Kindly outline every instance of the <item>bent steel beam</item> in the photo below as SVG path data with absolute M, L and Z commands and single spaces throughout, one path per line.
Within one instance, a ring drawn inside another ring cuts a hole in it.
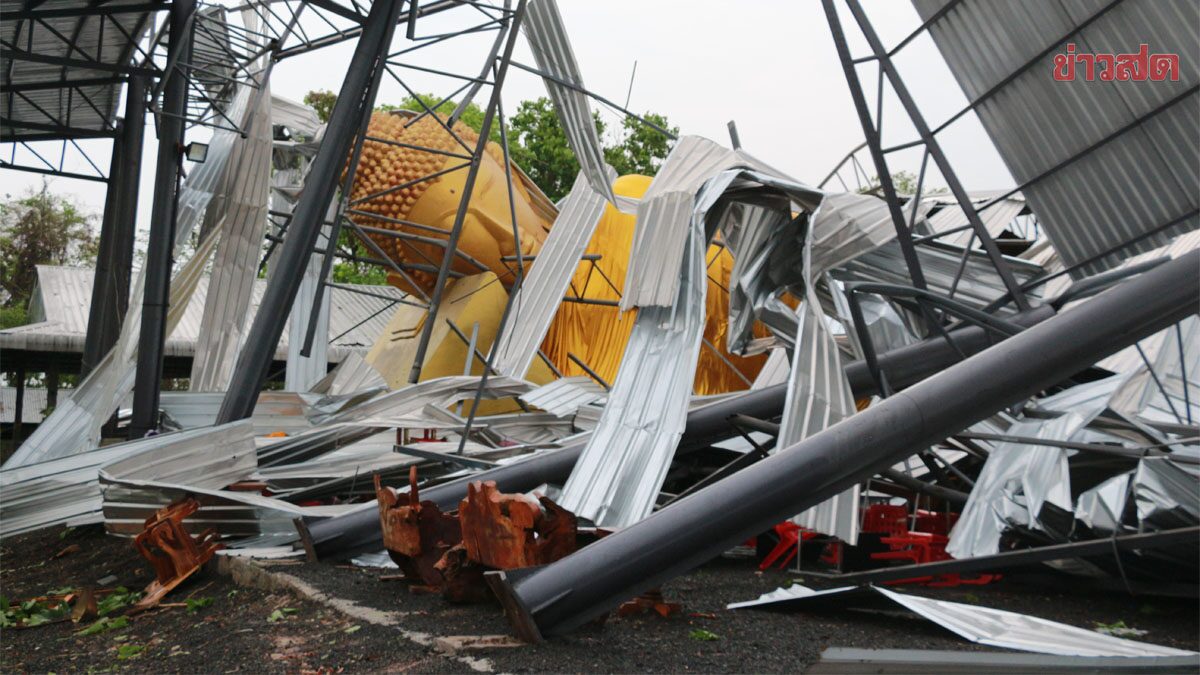
M 1097 361 L 1194 313 L 1200 290 L 1200 253 L 1195 251 L 1111 289 L 1071 310 L 1041 323 L 712 486 L 698 492 L 555 563 L 539 568 L 488 574 L 489 582 L 501 599 L 519 637 L 533 641 L 570 631 L 616 607 L 619 603 L 703 563 L 747 538 L 812 506 L 909 455 L 1069 377 Z

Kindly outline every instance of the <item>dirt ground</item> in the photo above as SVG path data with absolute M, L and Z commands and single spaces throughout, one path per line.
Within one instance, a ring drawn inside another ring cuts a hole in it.
M 507 635 L 509 628 L 498 605 L 448 605 L 438 596 L 412 594 L 403 582 L 379 579 L 396 571 L 309 563 L 271 566 L 270 571 L 293 576 L 326 594 L 366 607 L 395 613 L 399 626 L 383 626 L 357 620 L 327 605 L 288 594 L 243 587 L 208 569 L 167 596 L 168 606 L 130 617 L 126 628 L 80 636 L 83 626 L 68 621 L 27 629 L 4 628 L 0 636 L 0 669 L 4 672 L 275 672 L 298 673 L 377 672 L 470 672 L 469 664 L 405 636 Z M 791 582 L 797 574 L 778 571 L 758 573 L 752 561 L 719 559 L 665 586 L 665 595 L 685 605 L 682 613 L 665 620 L 656 616 L 610 617 L 606 622 L 539 645 L 490 649 L 468 654 L 496 672 L 796 672 L 815 662 L 826 647 L 983 650 L 930 623 L 902 614 L 873 614 L 845 611 L 822 614 L 793 614 L 723 609 L 728 602 L 747 600 Z M 1027 613 L 1087 628 L 1117 622 L 1149 632 L 1141 640 L 1192 650 L 1200 648 L 1200 614 L 1197 603 L 1073 589 L 1071 584 L 1011 576 L 990 585 L 939 589 L 907 587 L 908 592 Z M 0 592 L 9 600 L 32 597 L 63 586 L 142 589 L 153 575 L 128 541 L 106 537 L 98 526 L 68 531 L 53 529 L 8 539 L 0 547 Z M 183 604 L 210 598 L 212 604 L 190 610 Z M 804 583 L 821 588 L 830 584 L 807 578 Z

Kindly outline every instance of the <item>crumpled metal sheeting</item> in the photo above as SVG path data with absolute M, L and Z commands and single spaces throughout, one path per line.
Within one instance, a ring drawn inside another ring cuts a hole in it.
M 130 479 L 185 482 L 195 488 L 220 488 L 248 477 L 257 466 L 253 423 L 247 419 L 222 425 L 173 434 L 165 434 L 153 437 L 158 443 L 143 444 L 136 453 L 104 465 L 99 472 L 100 482 Z
M 587 95 L 577 89 L 573 89 L 549 78 L 543 79 L 569 144 L 594 191 L 613 204 L 616 200 Z M 539 69 L 559 79 L 583 89 L 583 79 L 574 56 L 566 29 L 555 0 L 533 0 L 528 4 L 522 26 Z
M 977 212 L 985 230 L 996 240 L 1008 227 L 1013 220 L 1027 208 L 1024 197 L 1018 193 Z M 928 210 L 937 205 L 937 212 L 927 217 L 927 223 L 932 233 L 942 232 L 969 224 L 968 219 L 955 199 L 947 195 L 931 197 L 922 200 L 922 205 Z M 939 241 L 956 246 L 965 247 L 972 241 L 973 229 L 969 228 L 940 238 Z M 974 206 L 977 210 L 984 204 L 990 202 L 1001 193 L 971 193 Z M 979 239 L 974 237 L 975 247 L 980 245 Z
M 643 307 L 639 311 L 603 415 L 562 490 L 559 505 L 600 527 L 625 527 L 650 515 L 684 427 L 703 333 L 707 284 L 704 256 L 707 242 L 699 210 L 684 241 L 684 255 L 676 299 L 671 307 Z
M 425 381 L 383 394 L 330 418 L 321 426 L 262 448 L 258 452 L 259 467 L 263 467 L 297 463 L 317 457 L 339 447 L 371 435 L 384 428 L 405 426 L 420 428 L 423 409 L 429 405 L 444 407 L 473 396 L 481 379 L 476 376 L 454 376 Z M 483 398 L 499 398 L 522 395 L 532 388 L 527 382 L 501 376 L 492 376 L 488 381 Z
M 718 173 L 737 167 L 768 169 L 746 154 L 725 148 L 707 139 L 696 136 L 685 136 L 680 138 L 664 162 L 638 206 L 636 228 L 620 306 L 623 311 L 642 306 L 669 306 L 675 301 L 680 281 L 677 272 L 682 261 L 696 194 L 705 182 Z
M 195 497 L 201 504 L 200 510 L 186 520 L 186 526 L 194 532 L 212 527 L 225 538 L 260 537 L 278 537 L 285 541 L 295 538 L 294 518 L 303 517 L 328 517 L 347 510 L 352 505 L 340 505 L 336 507 L 301 507 L 282 500 L 264 497 L 256 493 L 197 488 L 193 485 L 131 479 L 104 482 L 104 513 L 106 529 L 111 535 L 134 536 L 143 529 L 145 520 L 161 508 L 187 496 Z
M 335 396 L 379 389 L 387 389 L 387 384 L 381 374 L 357 352 L 350 352 L 332 371 L 312 385 L 310 392 Z
M 565 417 L 573 414 L 582 406 L 603 400 L 607 395 L 606 390 L 588 376 L 563 377 L 519 397 L 527 404 L 541 409 L 557 417 Z
M 1200 520 L 1200 475 L 1194 472 L 1196 467 L 1191 465 L 1192 472 L 1167 457 L 1147 457 L 1140 460 L 1133 476 L 1133 493 L 1140 529 L 1170 529 L 1196 525 Z
M 722 234 L 736 259 L 731 284 L 729 342 L 731 349 L 745 348 L 754 320 L 785 312 L 792 324 L 793 354 L 777 448 L 786 448 L 856 412 L 855 405 L 841 367 L 839 352 L 817 298 L 814 280 L 822 272 L 813 265 L 815 231 L 808 219 L 791 217 L 792 204 L 815 207 L 811 222 L 823 221 L 827 233 L 839 226 L 852 229 L 852 234 L 826 235 L 827 259 L 838 260 L 872 249 L 888 238 L 877 218 L 838 217 L 838 209 L 862 210 L 863 200 L 843 198 L 832 203 L 827 196 L 800 184 L 753 171 L 726 171 L 709 181 L 701 194 L 715 203 L 716 198 L 707 196 L 735 189 L 737 195 L 718 218 Z M 797 523 L 852 543 L 857 542 L 859 492 L 857 485 L 798 516 Z M 785 287 L 804 294 L 794 313 L 778 299 Z M 766 324 L 779 334 L 782 322 L 767 320 Z M 878 204 L 870 203 L 872 215 L 878 210 Z
M 91 450 L 99 445 L 101 428 L 117 405 L 132 389 L 136 371 L 135 362 L 145 280 L 144 268 L 131 286 L 130 301 L 117 343 L 85 379 L 61 401 L 54 411 L 3 465 L 8 468 L 74 455 Z M 214 134 L 206 161 L 194 167 L 178 193 L 175 232 L 175 255 L 178 256 L 211 199 L 240 134 L 219 128 Z M 192 256 L 172 279 L 166 332 L 168 336 L 178 323 L 211 253 L 215 242 L 211 236 L 204 239 Z M 243 86 L 226 113 L 232 119 L 243 119 L 250 88 Z
M 873 196 L 853 193 L 826 194 L 812 222 L 812 268 L 819 273 L 844 264 L 855 257 L 895 239 L 895 230 L 886 201 Z M 917 220 L 923 218 L 928 207 L 923 204 L 918 206 Z
M 254 427 L 254 436 L 264 436 L 275 432 L 298 433 L 313 426 L 304 414 L 308 404 L 300 395 L 292 392 L 265 391 L 259 394 L 254 413 L 249 419 Z M 167 391 L 161 393 L 160 406 L 168 420 L 178 424 L 180 429 L 189 429 L 212 426 L 224 396 L 224 392 L 203 392 Z
M 250 421 L 243 421 L 222 427 L 199 429 L 148 437 L 50 461 L 32 464 L 0 472 L 0 537 L 64 523 L 76 524 L 100 521 L 101 501 L 100 470 L 109 465 L 136 465 L 138 456 L 150 461 L 157 472 L 173 470 L 199 485 L 223 480 L 253 467 L 253 444 Z M 232 462 L 210 456 L 214 440 L 238 445 L 238 459 Z
M 101 494 L 97 477 L 100 466 L 134 452 L 127 443 L 71 456 L 22 466 L 0 472 L 0 538 L 59 524 L 77 525 L 101 521 Z
M 760 370 L 750 388 L 752 390 L 757 390 L 788 381 L 790 370 L 790 364 L 786 350 L 782 348 L 771 348 L 766 362 Z
M 911 283 L 899 244 L 893 241 L 865 253 L 833 270 L 834 277 L 842 281 L 865 281 L 887 283 L 909 286 Z M 1006 293 L 1006 289 L 987 257 L 974 251 L 968 256 L 965 271 L 955 291 L 953 299 L 976 308 L 982 308 Z M 962 255 L 962 248 L 931 244 L 916 247 L 917 256 L 930 290 L 948 294 L 959 266 Z M 1005 258 L 1018 283 L 1025 283 L 1041 273 L 1043 269 L 1035 264 L 1015 258 Z M 1027 294 L 1035 304 L 1041 296 L 1040 288 L 1032 288 Z M 998 309 L 999 314 L 1011 314 L 1013 310 L 1010 305 Z
M 734 258 L 729 285 L 729 314 L 726 337 L 729 353 L 744 355 L 765 344 L 752 333 L 756 320 L 769 328 L 773 336 L 767 344 L 789 349 L 793 347 L 797 328 L 796 314 L 780 298 L 782 288 L 788 285 L 788 279 L 781 279 L 774 271 L 772 264 L 781 251 L 800 250 L 805 230 L 801 222 L 792 220 L 787 199 L 776 196 L 776 209 L 763 204 L 732 203 L 727 206 L 721 218 L 721 233 Z
M 789 447 L 854 414 L 856 407 L 841 364 L 840 354 L 816 297 L 808 262 L 811 249 L 811 240 L 805 244 L 805 297 L 797 308 L 797 329 L 791 370 L 776 449 Z M 852 545 L 857 543 L 859 524 L 860 487 L 855 485 L 800 514 L 793 521 L 811 530 L 835 536 Z
M 204 314 L 193 360 L 189 387 L 191 391 L 223 391 L 228 388 L 239 348 L 244 337 L 244 330 L 261 252 L 260 246 L 267 223 L 267 209 L 272 153 L 271 99 L 268 82 L 264 81 L 254 93 L 247 120 L 245 141 L 237 144 L 217 197 L 207 215 L 220 218 L 220 240 L 216 250 L 204 308 Z
M 1068 514 L 1073 512 L 1067 451 L 1061 448 L 997 441 L 989 454 L 958 520 L 951 532 L 946 549 L 951 556 L 960 559 L 998 553 L 1001 534 L 1011 525 L 1018 525 L 1047 531 L 1046 524 L 1039 519 L 1046 503 Z M 1080 385 L 1040 401 L 1040 407 L 1063 414 L 1051 419 L 1021 419 L 1010 426 L 1006 433 L 1010 435 L 1043 439 L 1070 440 L 1105 409 L 1112 394 L 1121 383 L 1122 375 Z
M 1148 355 L 1157 383 L 1143 361 L 1136 374 L 1125 383 L 1114 396 L 1111 404 L 1114 410 L 1129 416 L 1136 416 L 1151 422 L 1165 422 L 1173 424 L 1200 423 L 1200 317 L 1192 316 L 1178 324 L 1178 334 L 1174 326 L 1153 337 L 1161 340 L 1155 356 Z
M 900 606 L 975 643 L 1007 649 L 1046 654 L 1095 657 L 1104 656 L 1190 656 L 1196 653 L 1111 636 L 1029 615 L 960 603 L 936 600 L 894 591 L 877 586 L 847 587 L 815 591 L 802 585 L 797 584 L 762 595 L 756 600 L 729 604 L 728 609 L 760 608 L 769 609 L 784 609 L 865 607 L 870 609 Z
M 1081 493 L 1076 500 L 1074 517 L 1098 535 L 1110 535 L 1123 529 L 1123 523 L 1133 471 L 1116 475 Z
M 537 353 L 539 347 L 552 323 L 582 256 L 586 250 L 605 207 L 605 197 L 590 184 L 582 171 L 578 176 L 529 272 L 513 300 L 511 317 L 495 351 L 494 367 L 497 372 L 514 377 L 524 377 Z M 607 180 L 615 179 L 615 171 L 604 165 L 603 170 Z

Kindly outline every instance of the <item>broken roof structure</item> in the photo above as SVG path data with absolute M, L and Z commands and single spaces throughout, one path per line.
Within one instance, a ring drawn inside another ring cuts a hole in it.
M 889 50 L 856 0 L 821 0 L 866 142 L 816 188 L 718 140 L 670 133 L 587 89 L 556 1 L 378 0 L 370 4 L 311 0 L 226 7 L 176 0 L 158 5 L 48 3 L 5 11 L 4 144 L 111 137 L 114 149 L 96 270 L 39 267 L 31 325 L 0 331 L 0 350 L 80 353 L 78 386 L 50 393 L 50 413 L 0 468 L 0 537 L 58 524 L 102 522 L 111 534 L 170 543 L 188 554 L 157 563 L 159 591 L 183 580 L 221 545 L 238 554 L 341 559 L 385 549 L 405 574 L 454 598 L 498 597 L 519 637 L 532 642 L 566 632 L 751 538 L 779 543 L 763 562 L 817 560 L 849 581 L 908 581 L 995 574 L 1014 565 L 1078 559 L 1094 574 L 1195 588 L 1200 538 L 1200 362 L 1197 97 L 1200 12 L 1193 3 L 1120 0 L 1102 5 L 913 0 L 923 26 Z M 877 593 L 985 645 L 1088 656 L 1177 657 L 1177 652 L 882 590 L 816 594 L 792 589 L 752 604 L 812 605 Z M 542 78 L 580 173 L 556 206 L 512 160 L 500 92 L 513 67 Z M 276 62 L 351 40 L 354 48 L 329 121 L 270 92 Z M 927 121 L 893 62 L 896 52 L 928 30 L 970 103 L 937 127 Z M 619 176 L 606 164 L 591 112 L 597 101 L 667 136 L 672 147 L 656 176 Z M 940 145 L 938 134 L 962 115 L 977 114 L 1017 183 L 1012 190 L 966 190 Z M 147 257 L 134 275 L 132 234 L 147 110 L 157 117 L 158 154 Z M 445 104 L 392 112 L 374 109 L 380 84 L 414 70 L 446 78 Z M 915 140 L 884 148 L 880 103 L 870 101 L 856 66 L 869 60 L 896 98 Z M 448 74 L 425 47 L 482 33 L 478 71 Z M 915 193 L 901 194 L 890 176 L 895 151 L 921 150 Z M 381 267 L 387 286 L 335 282 L 334 259 Z M 1110 57 L 1100 76 L 1054 77 L 1083 48 Z M 211 128 L 206 159 L 180 174 L 188 128 Z M 165 359 L 189 356 L 186 391 L 162 391 Z M 831 189 L 843 167 L 880 178 L 871 190 Z M 1039 630 L 1061 630 L 1064 652 L 1028 645 Z M 90 105 L 79 115 L 46 102 L 74 90 Z M 129 44 L 100 46 L 101 26 L 112 24 Z M 513 60 L 518 40 L 529 42 L 536 65 Z M 485 112 L 476 129 L 461 118 L 473 101 Z M 846 16 L 869 51 L 851 53 Z M 61 166 L 10 163 L 2 166 L 68 174 Z M 343 235 L 362 243 L 358 254 L 337 247 Z M 947 189 L 930 190 L 932 165 Z

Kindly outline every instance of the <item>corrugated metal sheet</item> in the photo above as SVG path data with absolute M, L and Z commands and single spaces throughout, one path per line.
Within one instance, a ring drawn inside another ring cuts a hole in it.
M 543 78 L 570 146 L 578 160 L 583 173 L 595 192 L 611 203 L 617 203 L 612 188 L 610 170 L 604 162 L 603 151 L 596 129 L 587 95 L 578 89 L 570 88 L 550 78 Z M 574 56 L 569 39 L 555 0 L 534 0 L 527 5 L 523 27 L 536 62 L 541 70 L 561 80 L 583 88 L 583 80 Z
M 541 409 L 559 418 L 571 416 L 581 407 L 606 399 L 607 392 L 597 383 L 588 376 L 563 377 L 520 396 L 521 400 L 530 405 Z
M 1053 51 L 977 107 L 978 116 L 1015 179 L 1022 185 L 1081 152 L 1096 149 L 1024 188 L 1024 194 L 1066 264 L 1081 264 L 1076 278 L 1111 268 L 1130 255 L 1163 246 L 1172 236 L 1199 228 L 1200 126 L 1196 124 L 1200 77 L 1200 6 L 1189 0 L 1129 0 L 1114 7 L 1069 39 L 1080 53 L 1136 53 L 1140 43 L 1148 43 L 1151 53 L 1177 53 L 1180 64 L 1179 81 L 1086 81 L 1080 71 L 1075 81 L 1053 80 Z M 969 100 L 973 100 L 1106 7 L 1106 3 L 1035 0 L 996 2 L 969 0 L 954 7 L 930 27 L 931 34 Z M 919 14 L 926 20 L 947 4 L 948 0 L 913 0 Z M 1099 142 L 1122 129 L 1127 129 L 1106 144 Z
M 629 526 L 650 514 L 683 430 L 703 334 L 707 280 L 705 269 L 706 239 L 702 216 L 687 219 L 692 224 L 684 236 L 681 267 L 676 269 L 678 295 L 668 307 L 643 307 L 639 310 L 606 405 L 598 425 L 565 484 L 558 502 L 565 508 L 603 528 Z M 693 196 L 688 196 L 688 214 Z
M 512 313 L 499 343 L 495 346 L 494 367 L 497 372 L 514 377 L 524 377 L 537 353 L 538 348 L 547 333 L 605 208 L 605 198 L 591 186 L 584 174 L 580 172 L 528 274 L 513 300 Z M 610 179 L 615 178 L 615 171 L 604 166 L 604 173 Z
M 57 83 L 67 81 L 101 80 L 113 77 L 109 71 L 6 58 L 5 68 L 0 69 L 0 87 L 7 93 L 0 97 L 0 117 L 4 120 L 0 133 L 6 141 L 32 136 L 64 138 L 86 136 L 86 132 L 101 132 L 111 129 L 121 94 L 122 84 L 96 84 L 70 88 L 42 88 L 8 93 L 13 85 Z M 127 34 L 140 42 L 153 23 L 148 12 L 120 12 L 89 16 L 61 16 L 42 19 L 38 22 L 10 18 L 12 14 L 34 6 L 19 0 L 4 0 L 0 5 L 0 14 L 8 14 L 0 24 L 0 39 L 6 45 L 41 56 L 82 59 L 81 52 L 95 62 L 110 65 L 125 65 L 131 54 L 138 57 L 138 52 L 130 49 Z M 41 10 L 86 8 L 93 4 L 85 0 L 50 0 L 35 6 Z M 115 0 L 105 6 L 142 5 L 138 0 Z M 45 125 L 70 127 L 56 131 L 45 129 Z
M 259 451 L 259 465 L 264 467 L 298 463 L 319 456 L 336 448 L 362 439 L 388 427 L 405 426 L 420 428 L 423 410 L 427 405 L 443 408 L 463 399 L 473 397 L 481 379 L 476 376 L 454 376 L 424 381 L 401 389 L 383 394 L 330 418 L 314 429 L 263 447 Z M 501 376 L 489 377 L 484 394 L 484 399 L 518 396 L 527 392 L 532 387 L 528 383 Z
M 818 591 L 797 584 L 764 594 L 756 600 L 729 604 L 726 608 L 812 609 L 858 607 L 879 608 L 881 599 L 884 607 L 900 606 L 970 641 L 994 647 L 1039 653 L 1072 656 L 1095 657 L 1193 656 L 1197 653 L 1102 634 L 1094 631 L 1018 613 L 978 606 L 932 599 L 893 591 L 877 586 L 832 588 Z M 872 667 L 864 672 L 876 672 Z M 911 672 L 921 672 L 920 667 Z M 1011 672 L 1020 672 L 1020 667 Z
M 0 331 L 0 349 L 27 349 L 35 351 L 81 352 L 84 341 L 94 273 L 92 269 L 38 265 L 39 279 L 35 297 L 54 298 L 36 301 L 47 306 L 47 321 Z M 338 363 L 351 352 L 362 352 L 369 348 L 384 330 L 391 315 L 389 301 L 338 288 L 327 289 L 334 300 L 329 329 L 330 339 L 341 337 L 331 344 L 330 359 Z M 175 331 L 167 338 L 164 353 L 169 356 L 192 356 L 203 319 L 204 302 L 207 295 L 208 277 L 201 277 Z M 370 293 L 402 299 L 404 294 L 392 286 L 347 285 Z M 256 278 L 250 302 L 250 313 L 256 311 L 267 281 Z M 290 331 L 285 328 L 275 355 L 278 360 L 286 359 Z
M 1054 533 L 1053 526 L 1039 521 L 1046 503 L 1070 514 L 1073 509 L 1067 451 L 1059 447 L 1030 445 L 1022 443 L 1000 442 L 994 444 L 957 522 L 951 532 L 947 552 L 959 559 L 998 553 L 1001 534 L 1013 525 Z M 1069 441 L 1107 407 L 1109 399 L 1123 378 L 1115 375 L 1107 379 L 1076 386 L 1040 401 L 1040 407 L 1064 414 L 1051 419 L 1035 418 L 1017 420 L 1005 433 L 1022 437 Z
M 0 471 L 0 537 L 63 523 L 74 524 L 98 522 L 101 508 L 99 473 L 102 467 L 136 456 L 141 456 L 140 464 L 171 475 L 189 476 L 188 481 L 203 485 L 225 480 L 234 474 L 247 473 L 253 468 L 253 441 L 250 435 L 251 423 L 244 421 L 216 428 L 208 428 L 154 436 L 54 460 Z M 213 447 L 231 447 L 230 456 L 237 454 L 236 459 L 219 458 Z
M 300 395 L 292 392 L 264 391 L 259 395 L 253 415 L 249 418 L 253 426 L 255 436 L 264 436 L 277 432 L 284 432 L 290 435 L 299 433 L 313 426 L 305 415 L 308 406 Z M 224 396 L 224 392 L 163 391 L 160 396 L 160 407 L 169 419 L 184 429 L 212 426 Z
M 641 306 L 669 306 L 676 300 L 679 283 L 679 271 L 688 235 L 695 196 L 702 184 L 712 176 L 742 163 L 735 152 L 699 136 L 685 136 L 679 139 L 638 205 L 635 235 L 631 249 L 620 307 L 624 311 Z
M 1019 193 L 993 204 L 982 210 L 978 210 L 1001 193 L 985 194 L 971 193 L 972 202 L 987 232 L 995 239 L 1008 228 L 1011 222 L 1027 208 L 1024 197 Z M 931 233 L 945 232 L 968 224 L 967 218 L 958 203 L 945 196 L 923 199 L 921 204 L 929 208 L 936 207 L 937 211 L 927 217 L 926 222 Z M 967 246 L 975 232 L 969 229 L 942 237 L 938 241 L 957 246 Z M 978 238 L 975 238 L 975 247 L 980 245 Z
M 893 241 L 858 257 L 832 272 L 833 277 L 841 281 L 870 281 L 910 286 L 911 282 L 898 242 Z M 991 263 L 982 252 L 974 251 L 967 258 L 965 270 L 953 296 L 955 300 L 977 308 L 983 307 L 1005 294 L 1006 289 Z M 948 295 L 962 259 L 963 248 L 933 243 L 916 247 L 917 256 L 929 289 Z M 1016 258 L 1005 258 L 1018 283 L 1023 283 L 1039 275 L 1042 270 L 1036 264 Z M 1042 297 L 1040 288 L 1034 288 L 1027 294 L 1035 303 Z M 1012 313 L 1010 307 L 1001 309 L 1000 313 Z
M 239 349 L 244 339 L 250 299 L 257 275 L 262 241 L 267 223 L 268 192 L 271 170 L 272 148 L 271 97 L 269 93 L 269 77 L 263 76 L 257 90 L 246 86 L 238 94 L 250 97 L 245 140 L 237 145 L 223 180 L 223 184 L 206 213 L 206 218 L 219 220 L 220 241 L 215 253 L 211 274 L 192 365 L 189 387 L 192 391 L 222 391 L 228 388 Z

